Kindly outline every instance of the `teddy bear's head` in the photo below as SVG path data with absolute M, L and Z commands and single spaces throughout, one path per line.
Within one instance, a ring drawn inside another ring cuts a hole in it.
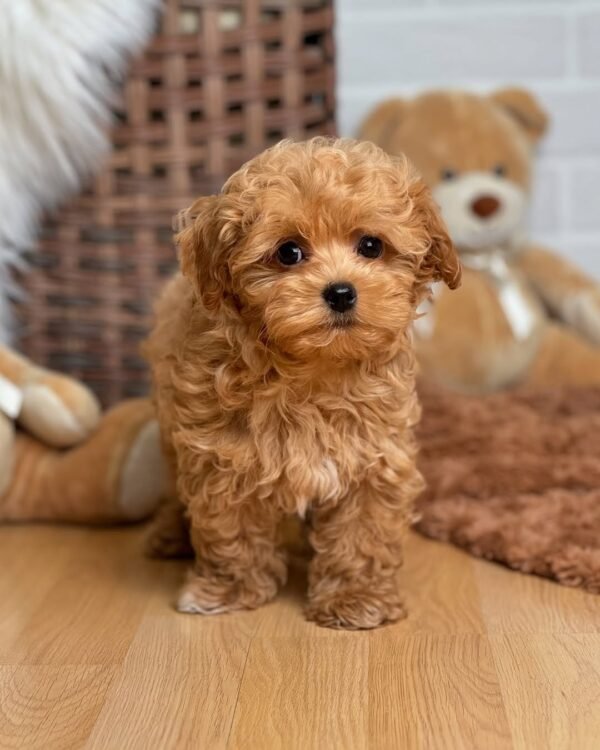
M 516 244 L 523 234 L 528 204 L 529 186 L 533 148 L 546 129 L 547 117 L 533 96 L 524 90 L 514 88 L 500 90 L 488 96 L 480 96 L 464 92 L 429 92 L 411 100 L 395 99 L 384 102 L 374 109 L 362 125 L 360 136 L 375 142 L 389 152 L 395 154 L 405 153 L 414 163 L 430 186 L 441 209 L 453 240 L 459 249 L 469 252 Z

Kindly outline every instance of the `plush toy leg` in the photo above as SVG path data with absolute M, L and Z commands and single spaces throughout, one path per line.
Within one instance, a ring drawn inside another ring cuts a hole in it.
M 98 523 L 138 520 L 147 516 L 155 509 L 163 493 L 165 482 L 158 428 L 150 403 L 143 400 L 134 400 L 116 407 L 103 418 L 97 431 L 81 446 L 65 451 L 52 449 L 24 434 L 17 434 L 12 479 L 0 500 L 0 519 L 15 521 L 35 520 Z
M 0 373 L 21 389 L 23 396 L 23 404 L 18 421 L 28 432 L 47 444 L 56 447 L 70 447 L 83 441 L 97 425 L 100 418 L 100 407 L 94 395 L 82 384 L 71 378 L 34 366 L 27 360 L 5 347 L 0 347 Z
M 14 427 L 12 422 L 0 412 L 0 496 L 2 495 L 11 479 L 14 459 Z
M 558 324 L 550 324 L 541 342 L 540 348 L 524 382 L 530 385 L 545 387 L 553 387 L 563 385 L 600 385 L 600 348 L 589 343 L 578 334 L 570 329 Z

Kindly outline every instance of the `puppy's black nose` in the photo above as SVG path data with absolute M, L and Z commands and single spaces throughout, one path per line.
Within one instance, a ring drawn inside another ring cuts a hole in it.
M 357 293 L 355 287 L 351 284 L 347 282 L 337 282 L 327 286 L 323 292 L 323 297 L 331 309 L 340 313 L 348 311 L 355 305 L 357 298 Z

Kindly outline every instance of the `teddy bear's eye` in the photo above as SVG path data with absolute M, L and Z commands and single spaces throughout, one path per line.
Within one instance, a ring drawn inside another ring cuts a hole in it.
M 364 257 L 373 259 L 381 256 L 383 251 L 383 243 L 379 238 L 371 236 L 364 236 L 358 241 L 357 252 Z
M 506 167 L 502 164 L 497 164 L 494 168 L 493 170 L 494 174 L 500 177 L 504 177 L 506 174 Z
M 450 168 L 446 168 L 442 170 L 441 175 L 442 179 L 447 181 L 455 179 L 457 176 L 457 171 Z
M 305 256 L 301 247 L 294 241 L 287 241 L 278 247 L 276 255 L 278 260 L 282 265 L 289 266 L 295 265 L 301 262 Z

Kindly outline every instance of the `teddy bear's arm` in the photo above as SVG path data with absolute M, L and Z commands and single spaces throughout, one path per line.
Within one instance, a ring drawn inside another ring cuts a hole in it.
M 15 391 L 20 393 L 19 405 L 16 413 L 8 412 L 6 407 L 2 410 L 18 421 L 19 425 L 36 437 L 51 446 L 64 448 L 73 446 L 85 440 L 97 426 L 100 416 L 100 407 L 95 397 L 87 387 L 69 377 L 35 366 L 27 359 L 7 347 L 0 344 L 0 381 L 5 383 L 7 391 L 12 384 L 13 400 Z
M 528 279 L 552 314 L 560 320 L 575 329 L 592 343 L 600 345 L 600 283 L 589 277 L 574 265 L 553 252 L 538 246 L 529 246 L 518 257 L 517 264 Z

